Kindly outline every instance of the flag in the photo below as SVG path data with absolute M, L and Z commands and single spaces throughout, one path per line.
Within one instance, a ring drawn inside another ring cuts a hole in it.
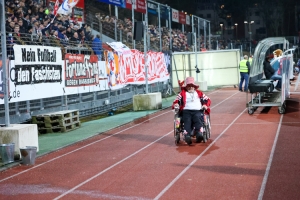
M 78 0 L 64 0 L 60 7 L 59 8 L 57 12 L 59 14 L 67 15 L 71 13 L 72 12 L 72 8 L 80 1 Z
M 54 6 L 54 8 L 53 15 L 56 16 L 57 14 L 57 13 L 59 6 L 59 0 L 56 0 L 56 2 Z

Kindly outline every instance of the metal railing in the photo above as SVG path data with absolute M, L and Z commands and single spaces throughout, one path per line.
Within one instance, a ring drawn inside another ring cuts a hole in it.
M 17 123 L 31 123 L 31 117 L 37 115 L 46 113 L 59 111 L 66 110 L 71 110 L 78 109 L 81 117 L 96 115 L 107 113 L 113 109 L 116 109 L 132 104 L 133 96 L 137 94 L 143 94 L 145 91 L 145 85 L 130 85 L 125 88 L 113 91 L 109 90 L 105 91 L 83 93 L 61 96 L 33 100 L 16 102 L 14 103 L 9 103 L 9 109 L 10 121 L 12 124 Z M 166 91 L 167 85 L 162 82 L 160 82 L 153 84 L 149 85 L 149 92 L 161 92 Z M 5 120 L 5 111 L 4 104 L 0 104 L 0 124 L 4 124 Z M 106 104 L 106 100 L 108 100 L 109 104 Z

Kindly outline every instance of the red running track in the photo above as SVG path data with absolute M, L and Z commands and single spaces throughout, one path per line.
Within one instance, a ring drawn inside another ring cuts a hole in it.
M 232 89 L 222 89 L 207 94 L 212 100 L 211 122 L 212 126 L 212 136 L 208 143 L 199 143 L 188 146 L 182 142 L 176 147 L 173 136 L 173 118 L 174 114 L 170 109 L 161 111 L 131 123 L 62 149 L 56 152 L 37 158 L 35 166 L 18 166 L 2 172 L 0 176 L 0 199 L 24 199 L 28 200 L 41 199 L 124 199 L 129 200 L 142 199 L 254 199 L 300 199 L 300 163 L 299 159 L 300 155 L 298 142 L 300 138 L 299 131 L 300 122 L 299 109 L 299 96 L 295 95 L 287 102 L 287 113 L 283 115 L 278 114 L 276 107 L 264 109 L 260 108 L 252 115 L 248 115 L 245 105 L 246 101 L 245 94 Z

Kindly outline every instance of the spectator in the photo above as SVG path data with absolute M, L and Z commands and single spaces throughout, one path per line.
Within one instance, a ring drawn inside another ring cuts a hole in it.
M 100 35 L 95 35 L 97 36 L 93 36 L 92 47 L 92 48 L 94 52 L 98 57 L 98 60 L 101 61 L 102 59 L 102 52 L 103 54 L 102 47 L 102 42 L 100 38 Z
M 32 26 L 28 26 L 27 33 L 28 34 L 32 35 L 33 27 Z
M 41 35 L 46 36 L 46 32 L 47 30 L 43 24 L 40 24 L 37 32 L 43 34 Z
M 10 2 L 7 8 L 7 12 L 11 14 L 14 14 L 15 4 L 12 2 Z
M 76 16 L 73 21 L 74 27 L 76 24 L 79 28 L 80 26 L 80 25 L 78 21 L 78 18 Z
M 270 64 L 270 61 L 273 57 L 273 55 L 270 55 L 266 57 L 264 62 L 263 63 L 264 68 L 264 72 L 266 79 L 270 79 L 274 73 L 275 71 Z
M 74 29 L 74 24 L 72 23 L 71 22 L 69 26 L 73 32 Z
M 80 39 L 82 44 L 86 41 L 85 34 L 83 29 L 80 29 L 76 32 L 78 32 L 79 39 Z
M 250 64 L 248 60 L 248 56 L 246 55 L 244 55 L 244 59 L 240 61 L 239 67 L 240 71 L 240 78 L 239 91 L 243 92 L 242 87 L 244 82 L 244 92 L 247 92 L 248 90 L 248 82 L 250 70 Z
M 23 25 L 23 21 L 21 17 L 18 21 L 18 24 L 20 28 L 20 33 L 25 33 L 26 31 L 25 27 Z
M 203 133 L 200 128 L 202 127 L 201 114 L 200 109 L 206 109 L 210 106 L 211 102 L 210 98 L 206 96 L 203 92 L 198 89 L 200 87 L 195 82 L 193 77 L 187 77 L 185 81 L 185 85 L 174 101 L 171 109 L 178 108 L 180 110 L 184 124 L 184 128 L 186 133 L 185 138 L 186 143 L 190 145 L 192 142 L 191 138 L 194 134 L 193 133 L 195 130 L 196 142 L 201 142 L 203 138 Z M 191 128 L 194 127 L 194 131 L 193 128 Z
M 280 60 L 277 60 L 273 63 L 272 68 L 273 68 L 275 72 L 270 79 L 275 80 L 273 81 L 277 81 L 277 85 L 275 87 L 276 90 L 281 91 L 282 77 L 282 65 L 280 64 Z M 281 49 L 278 49 L 273 52 L 274 57 L 271 61 L 271 62 L 277 58 L 283 55 L 281 54 L 283 53 Z
M 22 17 L 23 22 L 23 26 L 25 30 L 25 33 L 27 31 L 29 26 L 31 26 L 30 20 L 28 19 L 30 19 L 30 15 L 29 14 L 25 14 L 23 18 Z
M 81 27 L 81 30 L 83 30 L 85 35 L 86 35 L 86 32 L 87 24 L 85 24 L 83 23 Z
M 15 25 L 14 27 L 13 38 L 13 44 L 24 45 L 25 45 L 25 42 L 21 39 L 21 35 L 19 31 L 20 31 L 20 29 L 19 25 Z
M 56 21 L 52 24 L 51 29 L 52 30 L 58 30 L 58 22 Z
M 9 24 L 10 25 L 6 26 L 6 31 L 12 33 L 14 30 L 15 22 L 10 20 Z
M 33 29 L 33 35 L 34 35 L 38 34 L 39 26 L 39 22 L 36 20 L 35 19 L 32 23 Z
M 77 32 L 79 30 L 79 26 L 78 25 L 74 25 L 73 28 L 73 30 Z
M 63 27 L 62 24 L 62 22 L 58 21 L 57 28 L 59 30 Z
M 62 26 L 67 27 L 69 27 L 70 23 L 68 17 L 69 16 L 64 16 L 61 18 Z
M 73 34 L 71 27 L 69 26 L 66 30 L 66 37 L 67 35 L 68 39 L 72 39 L 70 38 L 74 35 Z
M 81 41 L 79 37 L 77 32 L 74 32 L 73 34 L 73 38 L 72 36 L 71 40 L 75 45 L 79 47 L 82 46 L 81 43 Z
M 66 29 L 65 28 L 61 26 L 57 31 L 58 31 L 58 38 L 61 40 L 65 39 L 64 34 L 61 32 L 65 32 Z
M 88 41 L 92 41 L 93 37 L 92 33 L 91 28 L 88 24 L 87 26 L 85 36 L 86 36 L 86 40 Z

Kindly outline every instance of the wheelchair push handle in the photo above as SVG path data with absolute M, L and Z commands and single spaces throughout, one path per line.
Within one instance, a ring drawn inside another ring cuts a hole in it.
M 175 104 L 174 107 L 175 112 L 178 113 L 179 112 L 179 108 L 180 108 L 179 104 Z
M 208 106 L 204 105 L 206 106 L 201 106 L 203 107 L 199 110 L 203 111 L 206 111 L 208 108 Z

